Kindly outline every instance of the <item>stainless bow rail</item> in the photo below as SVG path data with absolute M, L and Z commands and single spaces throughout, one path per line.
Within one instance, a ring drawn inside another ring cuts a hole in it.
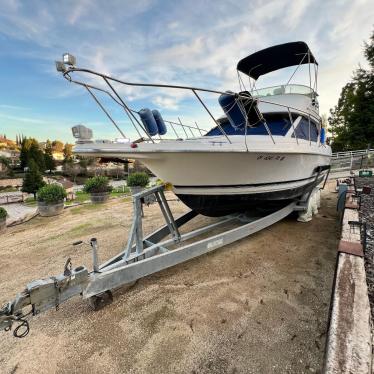
M 103 301 L 112 300 L 112 290 L 133 282 L 141 278 L 197 257 L 246 237 L 263 229 L 279 221 L 287 216 L 292 212 L 306 209 L 310 195 L 306 193 L 300 201 L 294 201 L 282 208 L 268 215 L 255 217 L 242 213 L 235 214 L 223 217 L 214 222 L 191 231 L 181 232 L 183 226 L 197 216 L 196 212 L 190 211 L 175 220 L 164 194 L 163 186 L 157 186 L 133 196 L 133 203 L 134 207 L 133 220 L 127 244 L 119 254 L 100 265 L 99 260 L 99 246 L 96 238 L 91 239 L 90 243 L 92 251 L 92 272 L 84 266 L 73 267 L 69 258 L 66 262 L 63 273 L 48 278 L 33 281 L 11 301 L 4 305 L 0 312 L 0 330 L 10 331 L 14 324 L 18 325 L 12 333 L 17 337 L 25 337 L 29 331 L 29 323 L 25 316 L 35 315 L 52 308 L 58 308 L 61 303 L 75 296 L 82 295 L 95 310 Z M 143 226 L 142 201 L 153 195 L 159 206 L 165 220 L 165 225 L 149 235 L 143 236 Z M 207 237 L 198 237 L 202 235 L 213 231 L 222 230 Z M 72 244 L 80 244 L 81 241 Z
M 117 104 L 121 107 L 142 141 L 155 142 L 155 140 L 163 140 L 160 135 L 158 139 L 151 136 L 145 127 L 137 116 L 139 112 L 131 107 L 115 88 L 113 84 L 119 84 L 132 87 L 140 87 L 177 90 L 185 91 L 191 93 L 198 101 L 225 138 L 228 143 L 232 144 L 230 137 L 224 130 L 220 123 L 214 116 L 202 98 L 201 94 L 214 94 L 218 95 L 225 94 L 231 95 L 235 97 L 242 112 L 248 114 L 240 100 L 249 98 L 245 95 L 232 92 L 209 89 L 191 86 L 164 84 L 132 82 L 126 81 L 89 69 L 76 67 L 76 58 L 69 54 L 63 54 L 63 61 L 56 61 L 56 68 L 62 75 L 66 79 L 70 82 L 78 85 L 84 87 L 112 123 L 120 133 L 122 137 L 126 137 L 109 112 L 94 93 L 94 91 L 107 95 Z M 303 115 L 308 119 L 309 125 L 309 145 L 312 145 L 311 136 L 311 121 L 317 122 L 318 138 L 318 145 L 321 146 L 320 142 L 321 120 L 319 116 L 311 112 L 305 111 L 295 107 L 267 100 L 261 97 L 253 97 L 257 103 L 262 103 L 274 106 L 288 113 L 293 130 L 293 134 L 297 145 L 299 145 L 291 112 Z M 198 126 L 195 121 L 195 125 L 185 125 L 178 116 L 178 122 L 167 120 L 163 121 L 170 126 L 178 139 L 182 139 L 176 129 L 177 127 L 182 129 L 186 139 L 192 137 L 203 136 L 208 131 Z M 99 87 L 84 80 L 74 79 L 73 76 L 78 73 L 89 75 L 93 78 L 97 78 L 105 83 L 106 89 Z M 262 113 L 256 108 L 257 114 L 263 123 L 268 134 L 275 145 L 274 137 Z M 310 84 L 311 95 L 314 96 L 314 102 L 316 105 L 316 94 Z M 254 126 L 246 117 L 246 128 Z M 239 78 L 239 85 L 245 89 L 243 81 Z M 254 85 L 251 89 L 252 95 L 257 89 Z M 285 86 L 287 87 L 293 75 Z M 245 133 L 245 139 L 247 139 L 247 130 Z

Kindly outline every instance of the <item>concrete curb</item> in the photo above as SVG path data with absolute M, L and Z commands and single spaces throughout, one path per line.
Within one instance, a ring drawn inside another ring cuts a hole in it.
M 335 276 L 331 302 L 329 325 L 325 354 L 324 373 L 372 373 L 372 326 L 368 293 L 361 240 L 360 227 L 351 224 L 359 221 L 359 214 L 357 206 L 354 202 L 351 195 L 348 193 L 342 221 L 341 241 L 339 245 Z
M 37 210 L 36 212 L 27 214 L 23 216 L 23 217 L 16 220 L 11 221 L 9 224 L 7 222 L 7 227 L 11 227 L 19 225 L 25 223 L 29 221 L 40 214 L 39 213 Z

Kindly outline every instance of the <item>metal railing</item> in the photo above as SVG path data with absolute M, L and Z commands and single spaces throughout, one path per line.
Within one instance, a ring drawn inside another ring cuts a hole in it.
M 21 192 L 14 192 L 12 193 L 0 193 L 0 204 L 7 204 L 23 202 L 25 201 L 25 196 L 27 196 L 28 195 Z
M 336 159 L 341 158 L 353 157 L 361 155 L 370 154 L 374 153 L 374 149 L 364 149 L 362 150 L 349 151 L 341 152 L 336 152 L 332 153 L 332 158 Z
M 253 96 L 258 97 L 265 97 L 277 95 L 299 94 L 310 97 L 317 96 L 313 89 L 307 86 L 299 84 L 288 84 L 286 85 L 281 85 L 273 86 L 262 88 L 258 88 L 254 87 L 252 93 L 253 91 Z
M 365 150 L 361 150 L 342 152 L 336 152 L 332 154 L 331 164 L 331 168 L 333 172 L 339 171 L 352 170 L 356 170 L 364 168 L 374 168 L 374 149 L 367 149 Z
M 120 106 L 128 117 L 141 139 L 144 139 L 141 132 L 145 133 L 147 140 L 153 143 L 158 139 L 151 136 L 138 117 L 139 112 L 129 107 L 113 86 L 112 82 L 118 83 L 129 86 L 143 87 L 164 88 L 184 90 L 191 91 L 209 115 L 228 143 L 232 143 L 228 135 L 220 124 L 213 115 L 198 93 L 211 93 L 220 95 L 224 94 L 233 96 L 237 99 L 242 111 L 244 111 L 244 107 L 239 99 L 248 100 L 247 96 L 231 92 L 214 90 L 188 86 L 147 83 L 137 83 L 124 81 L 101 73 L 86 69 L 71 66 L 62 71 L 64 78 L 73 83 L 83 86 L 90 94 L 96 102 L 123 137 L 126 137 L 112 117 L 92 91 L 96 90 L 106 94 Z M 195 126 L 183 124 L 179 117 L 178 122 L 167 120 L 163 121 L 170 126 L 176 137 L 180 139 L 180 135 L 175 129 L 181 128 L 186 138 L 193 138 L 197 136 L 203 136 L 207 131 L 198 126 L 195 121 Z M 109 88 L 110 91 L 72 78 L 72 73 L 77 72 L 90 74 L 102 78 Z M 306 116 L 310 124 L 311 113 L 302 110 L 294 107 L 261 99 L 256 98 L 256 103 L 261 103 L 268 104 L 284 108 L 286 113 L 295 112 Z M 273 143 L 275 144 L 274 138 L 265 119 L 257 107 L 255 109 L 259 118 L 264 124 L 266 130 Z M 299 144 L 299 140 L 296 135 L 295 128 L 293 125 L 292 115 L 290 117 L 296 144 Z M 248 118 L 246 118 L 246 128 L 252 126 L 248 122 Z M 309 143 L 311 146 L 310 130 L 309 132 Z M 167 140 L 160 136 L 158 140 Z M 245 131 L 245 138 L 247 138 L 247 131 Z

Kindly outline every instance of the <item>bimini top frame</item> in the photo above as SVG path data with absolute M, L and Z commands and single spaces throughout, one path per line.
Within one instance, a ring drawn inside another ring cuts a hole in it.
M 246 57 L 239 61 L 237 65 L 237 70 L 247 75 L 256 80 L 262 75 L 269 73 L 273 71 L 287 67 L 313 63 L 319 65 L 306 43 L 300 41 L 298 42 L 294 42 L 277 45 L 261 50 Z
M 301 65 L 308 64 L 309 68 L 309 86 L 316 96 L 317 87 L 318 63 L 307 44 L 302 41 L 297 41 L 273 46 L 254 53 L 240 60 L 237 65 L 238 78 L 240 86 L 245 86 L 239 72 L 243 73 L 249 77 L 249 84 L 252 92 L 257 90 L 255 83 L 259 77 L 274 71 L 288 67 L 297 66 L 286 84 L 286 87 L 288 85 Z M 313 63 L 314 69 L 314 83 L 312 88 L 312 77 L 310 67 Z
M 127 138 L 124 134 L 108 111 L 107 111 L 94 93 L 95 90 L 107 94 L 117 104 L 123 109 L 139 136 L 143 140 L 147 140 L 153 143 L 156 141 L 149 133 L 138 117 L 139 112 L 129 106 L 114 87 L 113 84 L 117 83 L 128 86 L 161 88 L 185 90 L 191 92 L 211 118 L 216 126 L 225 137 L 228 143 L 232 143 L 229 137 L 202 99 L 200 93 L 211 93 L 219 95 L 225 94 L 234 96 L 242 107 L 242 111 L 245 111 L 244 107 L 239 100 L 248 100 L 248 96 L 241 93 L 227 92 L 190 86 L 148 83 L 141 83 L 129 82 L 104 74 L 88 69 L 76 67 L 76 58 L 68 53 L 63 55 L 63 61 L 56 61 L 56 67 L 58 71 L 62 73 L 63 77 L 69 81 L 84 87 L 89 93 L 105 114 L 120 133 L 122 137 Z M 195 137 L 194 131 L 198 131 L 198 136 L 202 136 L 206 130 L 200 128 L 195 121 L 195 126 L 186 125 L 178 118 L 179 122 L 166 121 L 172 128 L 177 138 L 181 138 L 175 129 L 180 125 L 186 137 Z M 73 78 L 74 73 L 86 73 L 102 79 L 109 89 L 105 89 L 88 83 L 84 81 Z M 255 98 L 257 103 L 265 103 L 284 108 L 289 112 L 292 110 L 303 114 L 308 118 L 310 114 L 292 106 L 288 106 L 263 99 Z M 270 131 L 265 119 L 255 105 L 259 117 L 264 124 L 269 135 L 274 144 L 274 139 Z M 251 125 L 246 118 L 246 126 L 250 127 Z M 142 134 L 145 134 L 145 139 Z

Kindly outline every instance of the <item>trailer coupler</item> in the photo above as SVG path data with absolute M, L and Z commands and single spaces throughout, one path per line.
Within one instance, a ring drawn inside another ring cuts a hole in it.
M 33 281 L 27 285 L 25 290 L 17 294 L 16 298 L 3 306 L 0 310 L 0 330 L 11 331 L 13 324 L 19 324 L 13 331 L 13 335 L 20 338 L 26 336 L 29 331 L 29 324 L 26 318 L 29 315 L 35 315 L 52 308 L 58 308 L 61 303 L 74 296 L 82 294 L 88 282 L 89 276 L 88 269 L 82 265 L 72 270 L 70 259 L 65 264 L 64 272 L 59 275 Z M 27 312 L 25 311 L 28 307 L 32 307 Z

